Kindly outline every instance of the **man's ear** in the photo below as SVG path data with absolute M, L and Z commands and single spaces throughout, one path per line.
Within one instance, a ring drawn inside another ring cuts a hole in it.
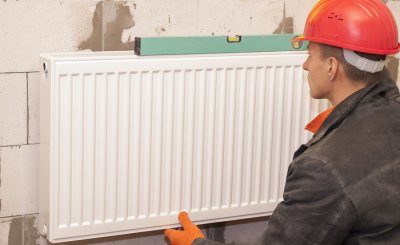
M 327 74 L 330 80 L 332 81 L 336 78 L 339 68 L 339 64 L 338 60 L 334 57 L 329 57 L 327 60 Z
M 339 69 L 339 61 L 334 57 L 329 57 L 326 62 L 327 62 L 326 71 L 330 80 L 332 81 L 335 80 L 336 77 Z

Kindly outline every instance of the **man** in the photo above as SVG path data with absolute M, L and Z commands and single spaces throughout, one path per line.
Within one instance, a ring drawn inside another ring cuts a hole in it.
M 388 8 L 379 0 L 322 0 L 317 3 L 308 16 L 303 36 L 298 37 L 293 40 L 297 47 L 304 40 L 310 41 L 308 48 L 309 56 L 302 67 L 307 70 L 311 97 L 318 99 L 327 98 L 334 108 L 322 113 L 306 127 L 315 133 L 312 139 L 295 152 L 293 162 L 289 166 L 283 199 L 270 218 L 268 228 L 256 244 L 320 244 L 324 245 L 343 244 L 368 244 L 381 245 L 400 244 L 400 94 L 394 82 L 390 79 L 384 66 L 386 55 L 398 53 L 400 48 L 396 23 Z M 165 234 L 172 244 L 220 244 L 206 239 L 199 229 L 188 219 L 186 212 L 179 215 L 184 231 L 166 230 Z

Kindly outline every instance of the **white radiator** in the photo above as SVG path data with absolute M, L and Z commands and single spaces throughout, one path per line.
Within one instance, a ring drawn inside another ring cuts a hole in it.
M 311 137 L 303 128 L 307 122 L 328 106 L 327 102 L 319 102 L 310 99 L 306 77 L 301 67 L 307 56 L 302 52 L 281 52 L 269 53 L 139 57 L 127 52 L 110 52 L 112 53 L 56 54 L 44 55 L 45 77 L 41 84 L 41 159 L 40 224 L 50 242 L 60 242 L 162 229 L 178 225 L 177 214 L 186 209 L 197 224 L 269 215 L 281 199 L 288 165 L 296 148 Z

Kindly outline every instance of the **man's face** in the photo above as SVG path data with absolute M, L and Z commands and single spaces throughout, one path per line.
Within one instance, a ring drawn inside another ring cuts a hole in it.
M 315 99 L 330 99 L 330 95 L 332 88 L 332 84 L 328 77 L 327 70 L 327 59 L 323 59 L 321 56 L 320 46 L 316 43 L 310 42 L 308 48 L 308 56 L 307 60 L 303 64 L 303 69 L 308 71 L 308 77 L 307 77 L 310 89 L 310 96 Z

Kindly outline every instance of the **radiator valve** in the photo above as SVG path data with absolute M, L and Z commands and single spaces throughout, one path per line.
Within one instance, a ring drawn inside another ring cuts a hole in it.
M 47 227 L 44 223 L 44 226 L 43 224 L 40 230 L 40 235 L 43 236 L 47 236 Z

